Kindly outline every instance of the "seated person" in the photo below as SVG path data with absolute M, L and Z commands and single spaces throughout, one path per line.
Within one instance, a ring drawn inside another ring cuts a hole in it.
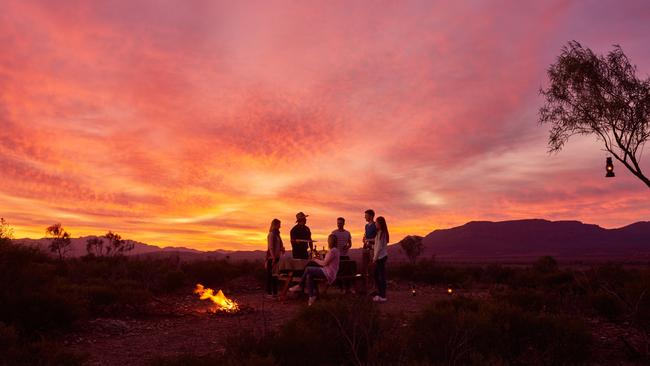
M 292 257 L 298 259 L 308 259 L 309 257 L 307 248 L 312 249 L 313 244 L 309 227 L 306 226 L 307 216 L 302 212 L 296 213 L 296 225 L 290 230 L 290 239 L 292 247 Z
M 337 239 L 335 235 L 329 235 L 328 240 L 328 244 L 329 250 L 324 260 L 316 259 L 312 261 L 323 267 L 307 266 L 305 270 L 299 284 L 290 288 L 289 291 L 294 292 L 304 291 L 305 284 L 307 285 L 309 294 L 308 305 L 311 306 L 316 299 L 315 293 L 316 285 L 314 279 L 319 278 L 326 279 L 329 285 L 335 281 L 339 266 L 340 255 L 337 246 Z

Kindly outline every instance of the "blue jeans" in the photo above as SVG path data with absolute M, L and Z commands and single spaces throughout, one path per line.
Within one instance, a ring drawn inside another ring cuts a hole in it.
M 304 271 L 300 282 L 300 286 L 303 290 L 306 284 L 308 288 L 309 297 L 315 296 L 316 288 L 316 283 L 313 279 L 320 278 L 326 279 L 326 277 L 321 267 L 307 266 Z
M 379 259 L 375 262 L 375 281 L 377 290 L 379 296 L 385 298 L 386 296 L 386 271 L 385 267 L 387 259 L 387 256 Z

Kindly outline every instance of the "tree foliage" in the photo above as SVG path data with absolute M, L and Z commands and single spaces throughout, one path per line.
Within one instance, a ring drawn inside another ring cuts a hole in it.
M 399 244 L 402 250 L 407 256 L 411 263 L 415 263 L 417 259 L 423 251 L 422 237 L 416 236 L 408 236 L 401 240 Z
M 58 257 L 61 261 L 71 249 L 71 243 L 70 234 L 62 227 L 60 223 L 57 223 L 53 225 L 46 228 L 46 235 L 49 236 L 51 241 L 49 247 L 50 251 L 57 254 Z
M 124 253 L 134 249 L 134 243 L 129 240 L 123 240 L 119 234 L 110 231 L 103 237 L 96 237 L 87 239 L 86 243 L 87 243 L 86 247 L 88 254 L 101 257 L 107 257 L 123 255 Z M 106 242 L 103 240 L 106 239 Z
M 650 188 L 650 179 L 643 174 L 640 164 L 645 144 L 650 137 L 650 78 L 643 80 L 636 76 L 636 66 L 632 65 L 620 46 L 616 45 L 606 56 L 596 54 L 576 41 L 572 41 L 565 46 L 557 60 L 548 70 L 550 85 L 539 92 L 546 98 L 545 104 L 540 108 L 539 124 L 551 124 L 550 134 L 548 143 L 550 152 L 560 151 L 572 135 L 594 135 L 605 144 L 605 149 Z
M 13 228 L 9 227 L 9 226 L 4 218 L 0 218 L 0 243 L 6 242 L 12 239 L 13 237 Z

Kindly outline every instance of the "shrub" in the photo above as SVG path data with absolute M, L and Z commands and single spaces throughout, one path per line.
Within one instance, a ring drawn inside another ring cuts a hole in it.
M 243 358 L 234 359 L 219 355 L 206 355 L 200 356 L 188 354 L 169 357 L 160 357 L 150 362 L 150 366 L 273 366 L 280 365 L 270 356 L 263 357 L 255 355 L 246 356 Z
M 369 349 L 381 335 L 378 313 L 376 306 L 365 299 L 344 299 L 342 300 L 317 302 L 314 306 L 304 309 L 293 319 L 286 323 L 274 339 L 273 348 L 276 359 L 283 365 L 303 365 L 307 359 L 316 364 L 343 364 L 365 362 L 368 358 Z
M 0 365 L 52 365 L 71 366 L 82 365 L 86 358 L 85 356 L 67 351 L 61 344 L 50 341 L 42 340 L 31 342 L 21 337 L 15 329 L 0 322 Z
M 542 273 L 550 273 L 558 271 L 558 265 L 557 261 L 554 257 L 550 256 L 541 257 L 534 263 L 533 268 L 536 271 Z
M 576 319 L 560 316 L 542 315 L 505 304 L 495 304 L 459 298 L 435 303 L 426 309 L 412 321 L 407 342 L 409 358 L 420 362 L 454 364 L 480 364 L 500 362 L 529 364 L 535 362 L 542 364 L 557 364 L 578 363 L 583 361 L 589 356 L 590 334 L 585 325 Z
M 599 290 L 589 296 L 589 301 L 594 310 L 600 315 L 611 320 L 617 319 L 622 315 L 623 311 L 623 307 L 619 300 L 613 295 L 605 292 L 601 290 Z

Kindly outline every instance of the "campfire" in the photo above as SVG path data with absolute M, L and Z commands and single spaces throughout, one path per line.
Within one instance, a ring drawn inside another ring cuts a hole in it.
M 216 294 L 215 294 L 213 289 L 207 288 L 200 284 L 197 284 L 194 292 L 200 296 L 200 300 L 205 300 L 210 299 L 215 306 L 213 312 L 236 313 L 240 310 L 239 304 L 233 300 L 226 297 L 220 289 Z

